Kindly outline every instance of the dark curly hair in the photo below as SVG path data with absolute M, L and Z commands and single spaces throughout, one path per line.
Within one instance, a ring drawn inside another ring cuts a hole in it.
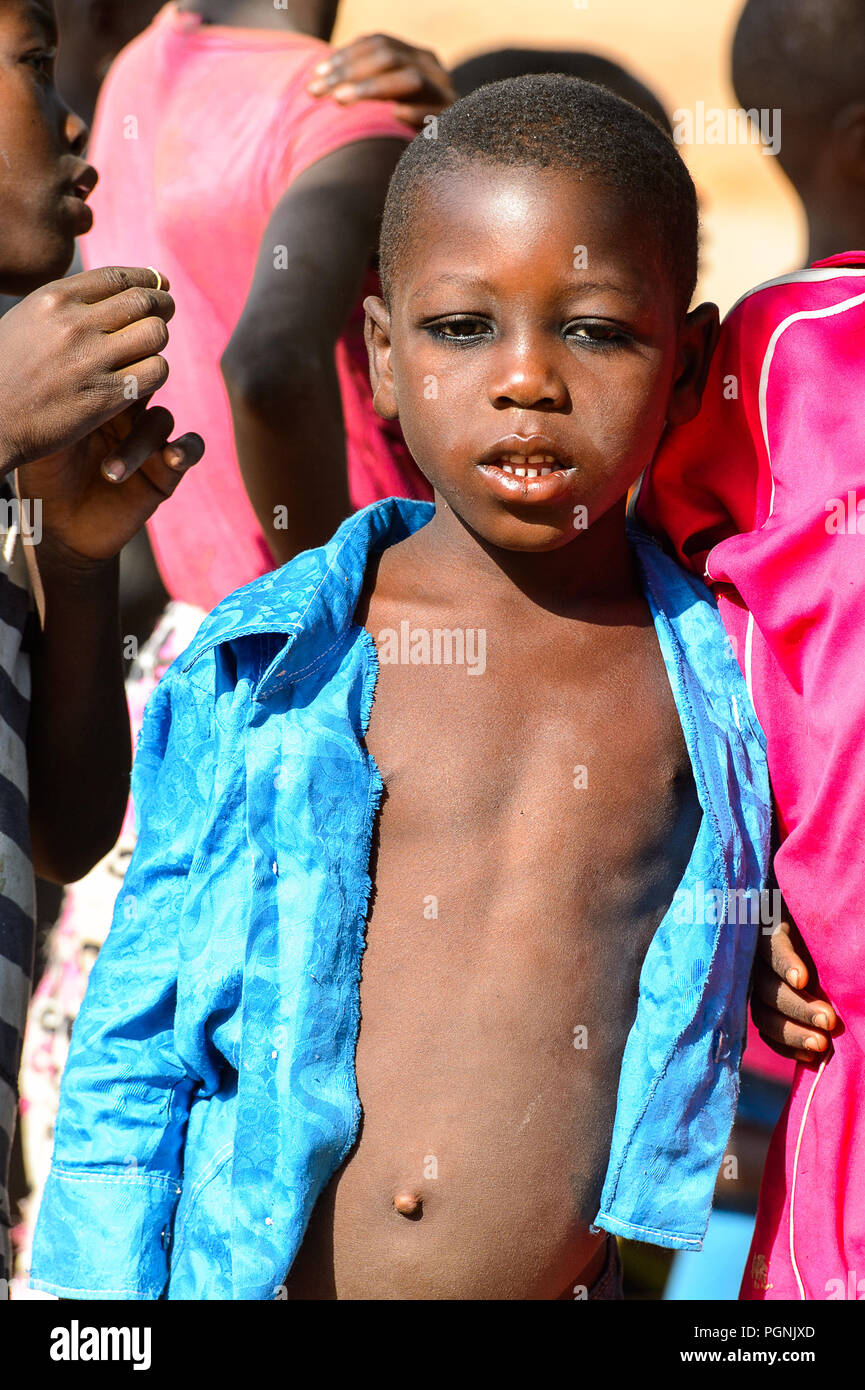
M 470 163 L 573 171 L 588 175 L 621 193 L 643 216 L 650 233 L 663 250 L 682 313 L 686 312 L 696 283 L 698 252 L 698 214 L 696 192 L 689 173 L 674 143 L 651 118 L 629 102 L 598 85 L 566 75 L 549 73 L 512 78 L 482 86 L 439 116 L 435 139 L 419 133 L 403 152 L 391 179 L 382 220 L 379 261 L 383 292 L 388 301 L 410 234 L 411 224 L 422 190 L 449 172 Z

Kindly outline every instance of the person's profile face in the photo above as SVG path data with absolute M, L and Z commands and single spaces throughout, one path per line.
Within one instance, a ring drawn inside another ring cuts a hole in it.
M 574 540 L 584 507 L 589 525 L 623 497 L 653 455 L 665 423 L 677 355 L 678 309 L 673 279 L 645 222 L 614 192 L 590 177 L 567 172 L 475 163 L 429 181 L 413 214 L 408 247 L 391 292 L 389 346 L 380 348 L 377 405 L 384 414 L 397 411 L 410 451 L 438 493 L 471 527 L 491 542 L 513 549 L 551 549 Z
M 64 273 L 72 259 L 75 237 L 87 231 L 93 219 L 84 201 L 95 183 L 95 176 L 81 157 L 87 133 L 84 123 L 70 112 L 57 93 L 53 72 L 58 39 L 51 0 L 0 0 L 0 290 L 22 294 Z

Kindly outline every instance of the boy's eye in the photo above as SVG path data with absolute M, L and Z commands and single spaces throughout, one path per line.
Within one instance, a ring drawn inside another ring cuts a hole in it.
M 25 54 L 23 61 L 32 67 L 44 77 L 48 78 L 52 77 L 57 52 L 56 48 L 48 50 L 44 49 L 33 50 Z
M 424 325 L 425 330 L 435 337 L 452 341 L 470 341 L 489 334 L 490 326 L 486 320 L 468 315 L 463 315 L 435 321 Z
M 565 333 L 567 337 L 577 339 L 580 343 L 591 347 L 606 348 L 621 345 L 629 341 L 629 335 L 615 325 L 607 322 L 585 321 L 579 321 L 566 326 Z

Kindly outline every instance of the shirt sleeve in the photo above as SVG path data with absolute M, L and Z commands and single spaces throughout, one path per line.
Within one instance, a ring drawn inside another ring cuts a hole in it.
M 62 1086 L 53 1160 L 37 1222 L 32 1265 L 32 1286 L 70 1299 L 157 1299 L 165 1287 L 173 1216 L 182 1191 L 185 1132 L 191 1098 L 198 1086 L 216 1086 L 219 1066 L 202 1041 L 200 1055 L 181 1060 L 176 1049 L 175 1026 L 181 920 L 188 872 L 200 838 L 214 779 L 212 702 L 173 668 L 166 674 L 147 706 L 132 777 L 139 836 L 115 910 L 110 931 L 93 969 L 84 1002 L 74 1029 Z
M 370 138 L 400 139 L 407 144 L 416 132 L 393 115 L 393 103 L 375 100 L 366 100 L 343 106 L 330 96 L 298 98 L 298 87 L 302 89 L 312 77 L 313 61 L 293 86 L 291 97 L 286 99 L 285 109 L 277 114 L 273 127 L 272 149 L 279 152 L 272 161 L 270 171 L 269 199 L 274 205 L 297 177 L 312 164 L 343 147 Z
M 758 512 L 765 507 L 771 479 L 760 420 L 759 379 L 765 333 L 759 305 L 746 299 L 722 324 L 720 338 L 711 363 L 700 410 L 694 420 L 668 431 L 644 476 L 635 503 L 635 512 L 646 528 L 668 539 L 681 563 L 711 583 L 713 575 L 705 569 L 712 547 L 730 536 L 754 528 Z

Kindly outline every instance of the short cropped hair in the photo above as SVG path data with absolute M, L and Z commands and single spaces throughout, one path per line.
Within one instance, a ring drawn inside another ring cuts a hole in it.
M 830 118 L 849 103 L 865 99 L 865 0 L 747 0 L 739 19 L 733 42 L 732 73 L 737 99 L 745 109 L 781 109 L 783 119 L 814 120 L 814 139 L 822 137 L 818 123 Z
M 642 216 L 669 263 L 671 279 L 682 315 L 686 312 L 696 283 L 698 254 L 698 214 L 695 187 L 675 144 L 650 117 L 607 89 L 581 79 L 559 74 L 525 75 L 485 85 L 455 103 L 439 117 L 435 139 L 419 133 L 400 156 L 390 183 L 382 219 L 379 265 L 384 297 L 389 302 L 401 259 L 409 243 L 412 219 L 418 209 L 420 192 L 434 180 L 473 163 L 510 168 L 523 167 L 584 173 L 620 193 Z

